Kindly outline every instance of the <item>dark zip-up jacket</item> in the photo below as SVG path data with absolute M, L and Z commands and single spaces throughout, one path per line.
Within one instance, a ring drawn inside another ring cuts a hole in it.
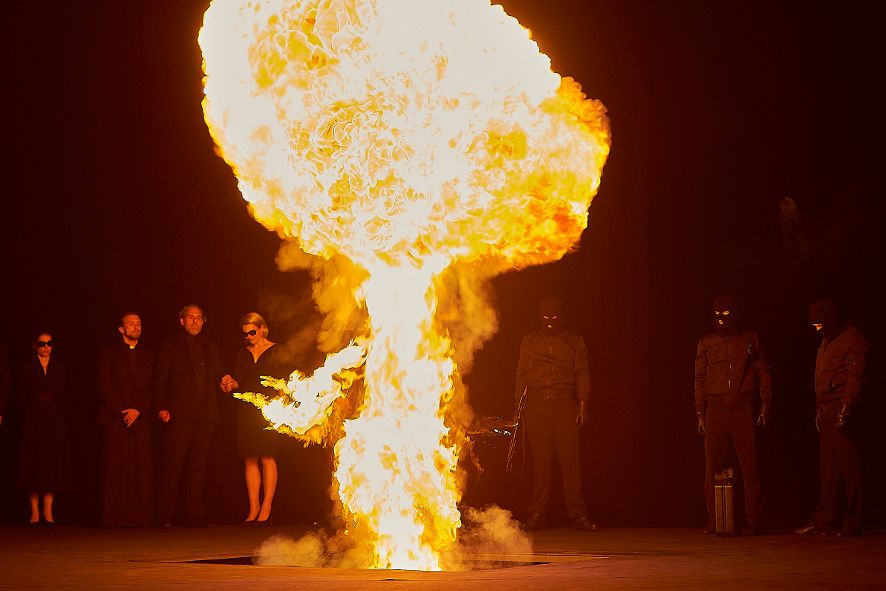
M 862 387 L 865 382 L 865 366 L 869 345 L 858 329 L 848 323 L 832 338 L 823 338 L 816 357 L 815 378 L 816 401 L 820 405 L 826 405 L 840 401 L 844 404 L 852 405 L 859 399 Z
M 731 404 L 753 401 L 758 393 L 763 403 L 768 405 L 771 401 L 772 393 L 770 367 L 761 348 L 758 336 L 754 331 L 746 330 L 730 336 L 722 336 L 715 333 L 708 334 L 699 340 L 695 361 L 695 407 L 697 412 L 703 412 L 708 402 Z
M 525 386 L 529 388 L 530 393 L 544 391 L 547 396 L 555 398 L 567 398 L 577 396 L 578 402 L 587 402 L 590 391 L 590 383 L 586 343 L 580 335 L 567 330 L 551 335 L 541 330 L 537 330 L 524 337 L 521 343 L 519 360 L 516 375 L 516 398 L 520 397 Z

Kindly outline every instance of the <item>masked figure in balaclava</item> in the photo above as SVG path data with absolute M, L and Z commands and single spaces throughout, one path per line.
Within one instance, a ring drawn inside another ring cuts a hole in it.
M 859 428 L 856 418 L 863 385 L 865 381 L 865 365 L 869 345 L 858 329 L 840 319 L 836 305 L 831 300 L 821 299 L 812 303 L 809 308 L 810 321 L 822 339 L 816 358 L 815 375 L 816 412 L 815 423 L 819 434 L 820 486 L 820 502 L 809 524 L 796 532 L 803 534 L 831 533 L 837 525 L 837 502 L 841 480 L 845 488 L 846 510 L 841 528 L 836 531 L 837 535 L 848 536 L 860 535 L 862 527 L 863 474 Z
M 725 469 L 730 440 L 735 448 L 744 482 L 745 502 L 745 518 L 751 533 L 762 533 L 761 517 L 764 501 L 757 458 L 755 424 L 763 430 L 768 422 L 772 396 L 770 367 L 765 357 L 756 332 L 743 328 L 738 317 L 735 298 L 729 294 L 714 298 L 712 307 L 715 331 L 699 339 L 695 363 L 695 405 L 699 434 L 704 436 L 705 458 L 705 499 L 708 517 L 705 532 L 713 534 L 715 513 L 713 483 L 714 474 Z
M 593 531 L 598 526 L 589 519 L 582 494 L 579 455 L 579 428 L 586 422 L 590 384 L 586 344 L 581 336 L 564 328 L 560 300 L 546 298 L 540 304 L 540 328 L 525 336 L 521 343 L 519 360 L 516 375 L 516 398 L 520 398 L 525 388 L 527 396 L 524 418 L 527 442 L 533 465 L 532 497 L 525 526 L 529 531 L 544 527 L 551 489 L 551 468 L 555 454 L 559 464 L 563 483 L 563 495 L 568 515 L 575 529 Z

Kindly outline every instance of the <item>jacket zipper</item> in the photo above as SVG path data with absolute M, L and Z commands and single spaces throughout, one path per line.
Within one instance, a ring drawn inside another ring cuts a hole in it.
M 731 394 L 732 391 L 731 382 L 731 377 L 733 369 L 733 353 L 732 346 L 731 337 L 727 337 L 727 345 L 729 357 L 729 367 L 728 386 L 728 390 Z

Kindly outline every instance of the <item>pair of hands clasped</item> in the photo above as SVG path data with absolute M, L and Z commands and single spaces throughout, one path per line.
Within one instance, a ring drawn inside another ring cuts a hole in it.
M 227 374 L 222 377 L 220 384 L 220 388 L 223 392 L 227 394 L 232 392 L 239 387 L 238 383 L 231 375 Z

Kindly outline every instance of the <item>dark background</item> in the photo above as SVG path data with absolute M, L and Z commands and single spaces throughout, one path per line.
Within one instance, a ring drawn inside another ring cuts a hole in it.
M 609 109 L 615 142 L 580 250 L 558 263 L 498 277 L 492 284 L 502 328 L 480 353 L 467 380 L 477 414 L 510 415 L 513 378 L 520 337 L 535 327 L 537 301 L 549 291 L 562 295 L 573 325 L 588 341 L 593 384 L 591 424 L 583 433 L 585 492 L 593 516 L 605 526 L 700 526 L 703 522 L 701 439 L 696 435 L 692 402 L 692 369 L 696 339 L 711 328 L 709 300 L 719 290 L 737 290 L 751 325 L 758 329 L 773 366 L 776 399 L 772 426 L 760 439 L 770 520 L 776 525 L 798 525 L 808 518 L 817 501 L 817 444 L 811 379 L 817 340 L 805 316 L 812 296 L 830 293 L 873 343 L 866 414 L 867 517 L 871 525 L 886 524 L 886 438 L 884 434 L 884 216 L 886 3 L 878 2 L 773 2 L 508 0 L 504 8 L 528 27 L 559 73 L 573 76 Z M 206 1 L 15 3 L 4 10 L 5 101 L 2 242 L 2 333 L 16 367 L 25 358 L 37 330 L 50 330 L 71 377 L 68 403 L 72 446 L 78 474 L 75 490 L 59 495 L 56 516 L 61 522 L 96 523 L 98 514 L 99 438 L 94 422 L 96 404 L 95 365 L 99 347 L 116 340 L 115 317 L 125 308 L 140 309 L 149 347 L 176 333 L 178 309 L 186 302 L 201 302 L 210 318 L 204 332 L 229 356 L 238 344 L 238 318 L 254 308 L 268 315 L 274 338 L 281 340 L 317 323 L 307 273 L 276 270 L 277 237 L 251 219 L 228 167 L 215 154 L 201 115 L 201 59 L 196 39 Z M 330 453 L 288 440 L 281 454 L 281 482 L 274 513 L 283 521 L 320 521 L 329 509 Z M 207 488 L 215 520 L 241 520 L 247 502 L 227 416 L 214 445 Z M 523 479 L 502 475 L 503 450 L 486 450 L 487 474 L 470 482 L 466 503 L 499 503 L 521 515 L 527 502 Z M 27 517 L 26 498 L 13 488 L 18 430 L 14 406 L 0 424 L 0 521 L 22 523 Z M 779 204 L 786 195 L 797 201 L 798 215 L 789 226 L 779 220 Z M 319 362 L 308 346 L 296 365 L 309 371 Z

